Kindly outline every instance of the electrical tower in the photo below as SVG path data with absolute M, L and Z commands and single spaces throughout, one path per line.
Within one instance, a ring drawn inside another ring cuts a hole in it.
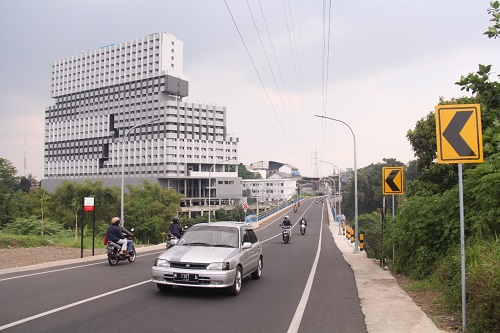
M 312 165 L 314 170 L 314 178 L 318 178 L 320 177 L 319 173 L 319 169 L 318 156 L 319 154 L 315 146 L 315 150 L 313 153 L 313 161 Z

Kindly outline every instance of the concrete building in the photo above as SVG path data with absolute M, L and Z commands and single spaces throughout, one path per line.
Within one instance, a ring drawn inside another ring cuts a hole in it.
M 298 169 L 292 165 L 274 161 L 259 161 L 253 163 L 249 165 L 247 169 L 250 171 L 255 172 L 259 171 L 264 178 L 268 178 L 277 172 L 286 173 L 290 176 L 287 177 L 300 177 L 300 173 Z
M 296 186 L 297 186 L 295 179 L 278 177 L 278 173 L 275 178 L 274 176 L 267 179 L 242 179 L 242 184 L 243 192 L 248 194 L 248 196 L 260 201 L 285 201 L 291 199 L 297 192 Z
M 52 96 L 55 104 L 45 109 L 45 152 L 43 188 L 52 191 L 66 179 L 80 182 L 84 180 L 101 181 L 108 186 L 120 186 L 123 166 L 124 184 L 141 184 L 144 179 L 167 188 L 172 188 L 186 196 L 185 205 L 206 205 L 207 197 L 240 200 L 242 191 L 240 180 L 237 176 L 238 154 L 238 138 L 230 135 L 227 126 L 227 109 L 222 106 L 200 104 L 183 101 L 188 95 L 188 79 L 183 73 L 183 43 L 173 35 L 166 33 L 156 33 L 120 44 L 109 45 L 55 61 L 52 66 Z

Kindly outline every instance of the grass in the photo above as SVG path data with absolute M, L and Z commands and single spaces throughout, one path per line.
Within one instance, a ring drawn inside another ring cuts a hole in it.
M 37 247 L 42 246 L 60 246 L 80 248 L 81 246 L 81 241 L 80 237 L 75 241 L 74 237 L 62 236 L 46 236 L 44 237 L 32 235 L 14 235 L 1 232 L 0 235 L 0 249 L 11 248 Z M 92 236 L 84 237 L 84 248 L 92 248 Z M 95 247 L 102 246 L 102 238 L 100 235 L 95 237 Z
M 437 278 L 432 276 L 422 280 L 414 280 L 402 274 L 393 274 L 398 283 L 410 296 L 413 300 L 429 317 L 436 325 L 438 328 L 447 332 L 460 332 L 460 313 L 450 308 L 447 304 L 443 292 L 442 286 Z

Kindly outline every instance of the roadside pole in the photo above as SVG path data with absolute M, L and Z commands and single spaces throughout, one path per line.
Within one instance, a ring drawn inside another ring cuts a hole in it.
M 459 104 L 457 105 L 439 105 L 435 107 L 437 155 L 438 163 L 443 164 L 458 164 L 458 174 L 460 217 L 461 271 L 462 332 L 465 332 L 467 324 L 466 315 L 466 300 L 465 243 L 464 220 L 463 191 L 463 178 L 462 163 L 481 163 L 484 161 L 480 104 Z

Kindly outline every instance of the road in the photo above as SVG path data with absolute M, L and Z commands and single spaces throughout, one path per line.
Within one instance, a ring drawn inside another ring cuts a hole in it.
M 94 261 L 23 272 L 0 275 L 0 329 L 9 332 L 73 332 L 123 331 L 144 332 L 148 331 L 177 332 L 367 332 L 352 270 L 335 244 L 329 228 L 326 204 L 316 203 L 310 199 L 302 203 L 297 213 L 286 212 L 294 223 L 303 215 L 309 220 L 306 235 L 300 235 L 296 224 L 292 231 L 292 240 L 288 245 L 281 241 L 279 224 L 283 215 L 258 227 L 255 232 L 263 244 L 264 266 L 261 280 L 245 279 L 239 297 L 228 296 L 221 290 L 175 287 L 168 293 L 160 292 L 151 281 L 150 269 L 159 251 L 140 252 L 134 263 L 122 262 L 112 268 L 101 258 Z

